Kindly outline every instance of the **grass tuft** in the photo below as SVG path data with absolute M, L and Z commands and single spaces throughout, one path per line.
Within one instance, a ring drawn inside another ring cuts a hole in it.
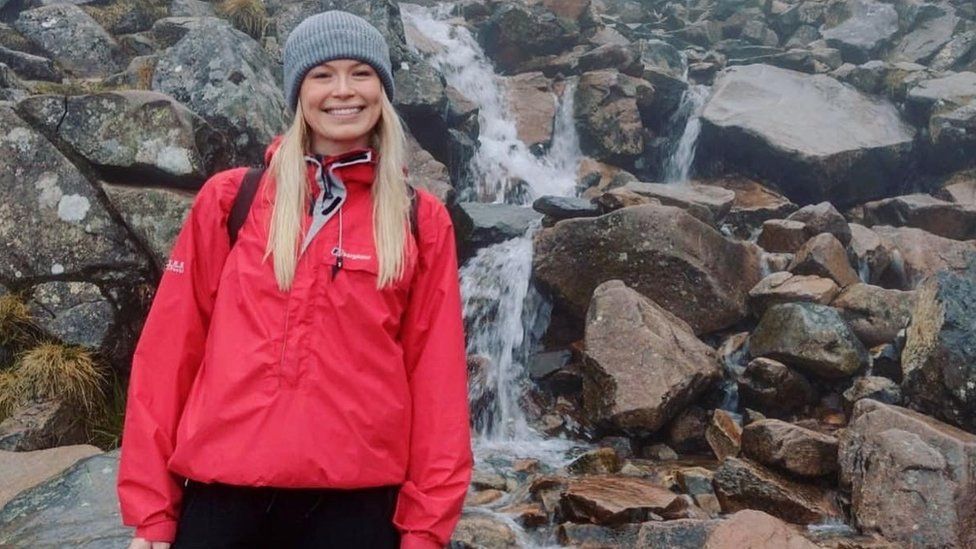
M 218 13 L 228 19 L 234 27 L 256 39 L 263 38 L 268 22 L 268 16 L 263 0 L 223 0 L 218 9 Z
M 113 372 L 109 381 L 109 392 L 102 408 L 90 417 L 88 429 L 91 443 L 105 451 L 110 451 L 120 446 L 123 429 L 127 395 L 127 387 L 122 378 Z
M 21 354 L 13 370 L 14 379 L 6 391 L 7 397 L 16 405 L 32 400 L 52 398 L 62 399 L 84 411 L 86 416 L 91 416 L 104 404 L 104 394 L 101 388 L 106 377 L 89 351 L 79 346 L 72 346 L 53 343 L 43 343 Z
M 7 294 L 0 297 L 0 346 L 10 347 L 12 351 L 29 347 L 37 341 L 39 332 L 31 317 L 28 307 L 15 294 Z

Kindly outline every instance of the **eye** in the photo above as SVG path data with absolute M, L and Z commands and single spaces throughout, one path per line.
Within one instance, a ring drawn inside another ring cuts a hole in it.
M 316 72 L 311 75 L 311 78 L 316 79 L 320 79 L 329 78 L 333 75 L 327 72 Z
M 373 75 L 374 71 L 370 69 L 357 69 L 353 74 L 357 77 L 369 77 Z

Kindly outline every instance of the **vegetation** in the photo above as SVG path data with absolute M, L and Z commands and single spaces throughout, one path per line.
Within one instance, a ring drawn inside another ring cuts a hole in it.
M 230 21 L 234 27 L 256 39 L 260 39 L 264 36 L 268 23 L 267 11 L 262 0 L 223 0 L 218 9 L 218 13 Z
M 7 294 L 0 297 L 0 346 L 7 348 L 14 352 L 29 347 L 39 339 L 39 331 L 32 320 L 27 306 L 14 294 Z M 0 368 L 4 367 L 0 363 Z
M 85 412 L 89 416 L 104 405 L 104 394 L 102 389 L 105 379 L 103 369 L 98 366 L 92 354 L 83 347 L 48 342 L 39 345 L 23 353 L 18 359 L 13 369 L 14 378 L 8 388 L 8 398 L 12 398 L 15 404 L 52 398 L 64 399 L 70 404 Z

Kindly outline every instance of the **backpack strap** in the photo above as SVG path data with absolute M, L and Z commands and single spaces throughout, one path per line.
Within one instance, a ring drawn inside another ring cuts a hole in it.
M 260 181 L 264 173 L 264 168 L 252 168 L 247 170 L 242 180 L 230 212 L 227 225 L 228 234 L 231 247 L 236 243 L 238 233 L 247 217 Z
M 418 222 L 419 202 L 419 196 L 416 190 L 413 186 L 408 184 L 407 187 L 410 200 L 410 204 L 409 221 L 412 234 L 417 244 L 419 251 L 420 245 L 419 226 Z

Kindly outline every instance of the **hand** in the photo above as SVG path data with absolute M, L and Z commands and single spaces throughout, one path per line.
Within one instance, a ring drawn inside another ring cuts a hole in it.
M 170 542 L 150 541 L 140 537 L 135 537 L 132 541 L 127 549 L 168 549 L 172 546 Z

